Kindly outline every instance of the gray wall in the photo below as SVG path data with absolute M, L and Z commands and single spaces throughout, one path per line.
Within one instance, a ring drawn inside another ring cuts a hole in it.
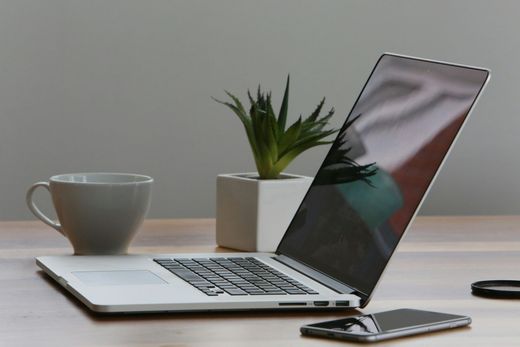
M 323 95 L 338 111 L 332 125 L 338 126 L 350 108 L 370 70 L 381 52 L 389 51 L 488 67 L 493 70 L 492 80 L 440 176 L 422 211 L 427 214 L 503 214 L 520 212 L 520 160 L 518 154 L 520 119 L 518 112 L 520 46 L 518 42 L 520 2 L 511 1 L 277 1 L 217 0 L 213 1 L 45 0 L 0 0 L 0 220 L 31 218 L 24 205 L 25 190 L 33 182 L 57 173 L 85 171 L 120 171 L 145 173 L 157 178 L 150 217 L 194 217 L 214 215 L 215 176 L 219 173 L 254 170 L 246 139 L 239 121 L 225 109 L 211 100 L 209 96 L 224 97 L 224 87 L 245 97 L 244 91 L 260 83 L 272 89 L 278 105 L 287 73 L 291 73 L 293 83 L 290 107 L 292 118 L 311 110 Z M 304 154 L 290 168 L 290 172 L 313 175 L 327 148 L 319 148 Z M 37 201 L 49 200 L 42 191 Z

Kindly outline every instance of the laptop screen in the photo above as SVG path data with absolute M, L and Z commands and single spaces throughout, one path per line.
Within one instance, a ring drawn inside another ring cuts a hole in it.
M 488 70 L 453 65 L 385 54 L 380 58 L 332 146 L 278 248 L 277 253 L 290 257 L 341 282 L 367 296 L 371 294 L 406 228 L 411 220 L 478 95 L 488 78 Z

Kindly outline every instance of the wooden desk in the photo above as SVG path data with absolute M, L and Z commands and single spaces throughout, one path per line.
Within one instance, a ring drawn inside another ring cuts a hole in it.
M 34 256 L 71 253 L 71 248 L 63 237 L 40 222 L 0 222 L 0 346 L 249 346 L 343 346 L 345 342 L 303 337 L 299 333 L 299 327 L 305 323 L 338 318 L 359 312 L 328 313 L 294 312 L 195 314 L 162 314 L 108 317 L 92 314 L 74 298 L 39 271 L 33 260 Z M 520 217 L 421 217 L 416 220 L 387 271 L 373 301 L 362 312 L 372 312 L 405 307 L 436 310 L 470 315 L 473 319 L 472 327 L 381 343 L 377 346 L 391 345 L 450 346 L 520 346 L 520 301 L 483 299 L 471 295 L 469 285 L 478 279 L 520 278 Z M 137 253 L 211 251 L 219 251 L 214 246 L 214 220 L 149 220 L 136 238 L 131 251 Z

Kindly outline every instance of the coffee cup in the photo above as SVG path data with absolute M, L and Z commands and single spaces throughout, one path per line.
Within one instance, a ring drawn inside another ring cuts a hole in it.
M 76 255 L 103 255 L 126 254 L 130 243 L 143 221 L 149 208 L 151 199 L 152 178 L 144 175 L 121 173 L 78 173 L 74 174 L 62 174 L 53 176 L 46 182 L 37 182 L 28 189 L 26 197 L 27 205 L 32 213 L 43 222 L 55 229 L 70 240 Z M 33 192 L 40 187 L 47 189 L 50 193 L 58 219 L 55 221 L 43 214 L 33 201 Z

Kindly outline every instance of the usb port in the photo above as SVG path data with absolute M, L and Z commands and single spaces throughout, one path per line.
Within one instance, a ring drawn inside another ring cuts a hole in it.
M 329 305 L 329 302 L 327 301 L 314 301 L 314 306 L 320 306 L 324 307 Z
M 350 306 L 349 301 L 336 301 L 336 306 L 341 306 L 346 307 Z

